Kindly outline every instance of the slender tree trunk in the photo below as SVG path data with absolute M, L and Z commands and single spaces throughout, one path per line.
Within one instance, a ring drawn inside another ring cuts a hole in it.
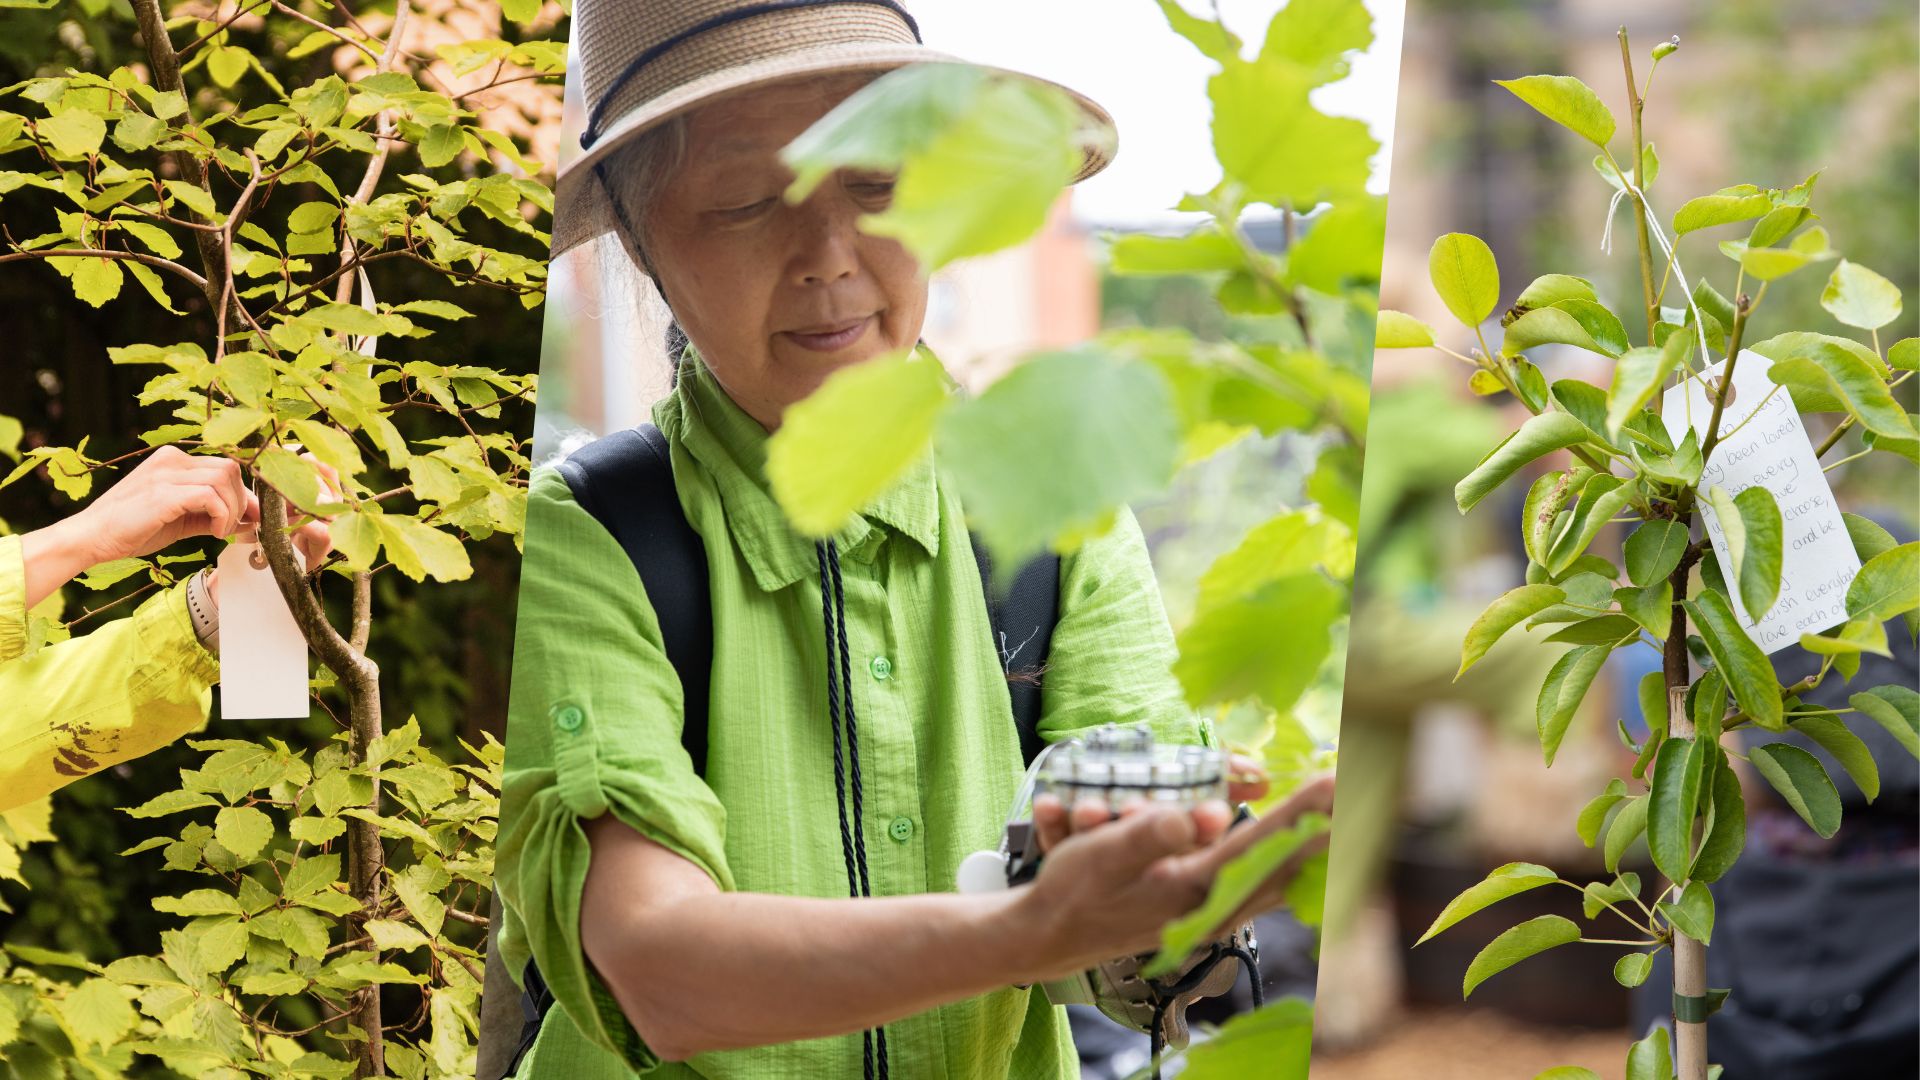
M 261 510 L 260 541 L 278 585 L 312 651 L 333 672 L 349 697 L 348 720 L 351 734 L 350 758 L 356 766 L 366 762 L 370 745 L 382 732 L 379 668 L 363 651 L 364 639 L 347 640 L 329 622 L 319 598 L 309 586 L 287 533 L 287 508 L 283 496 L 268 486 L 259 492 Z M 384 852 L 377 824 L 350 818 L 345 833 L 349 890 L 361 907 L 347 919 L 349 936 L 361 936 L 365 922 L 377 913 L 381 901 Z M 367 1037 L 355 1076 L 385 1076 L 380 992 L 378 985 L 367 988 L 355 1004 L 354 1018 Z M 364 571 L 355 580 L 356 629 L 363 623 L 359 615 L 369 591 Z M 375 770 L 366 809 L 377 815 L 381 804 L 381 783 Z
M 1667 694 L 1668 728 L 1670 737 L 1694 737 L 1695 729 L 1685 703 L 1690 680 L 1690 661 L 1686 646 L 1686 613 L 1680 602 L 1687 596 L 1690 573 L 1699 556 L 1697 550 L 1690 546 L 1670 578 L 1674 600 L 1668 634 L 1664 643 L 1663 676 Z M 1704 997 L 1707 992 L 1706 945 L 1676 931 L 1672 943 L 1674 962 L 1673 993 L 1678 996 Z M 1679 1080 L 1706 1080 L 1708 1061 L 1706 1023 L 1683 1022 L 1674 1014 L 1675 1063 Z M 1682 513 L 1676 520 L 1687 525 L 1691 513 Z

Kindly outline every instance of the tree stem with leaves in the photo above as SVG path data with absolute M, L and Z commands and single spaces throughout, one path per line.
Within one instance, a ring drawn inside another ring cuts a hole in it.
M 1690 573 L 1702 554 L 1700 547 L 1690 545 L 1669 578 L 1674 600 L 1663 650 L 1663 682 L 1666 689 L 1669 737 L 1692 738 L 1696 731 L 1686 707 L 1691 662 L 1686 648 L 1687 616 L 1682 601 L 1687 597 Z M 1677 996 L 1704 997 L 1706 993 L 1706 946 L 1682 933 L 1675 932 L 1672 941 L 1674 960 L 1673 993 Z M 1674 1016 L 1675 1058 L 1679 1080 L 1707 1080 L 1707 1024 L 1681 1021 Z M 1690 514 L 1682 513 L 1674 519 L 1684 527 L 1689 524 Z
M 1633 187 L 1632 198 L 1635 205 L 1635 220 L 1647 331 L 1647 343 L 1652 345 L 1658 316 L 1653 264 L 1647 220 L 1648 210 L 1643 193 L 1645 188 L 1643 127 L 1642 120 L 1644 101 L 1635 83 L 1627 31 L 1623 25 L 1618 32 L 1622 60 L 1629 99 L 1633 146 Z

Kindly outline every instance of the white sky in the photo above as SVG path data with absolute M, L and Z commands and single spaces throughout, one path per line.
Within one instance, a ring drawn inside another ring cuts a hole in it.
M 1029 72 L 1066 84 L 1098 101 L 1114 115 L 1121 137 L 1121 151 L 1112 166 L 1075 189 L 1075 217 L 1104 225 L 1172 223 L 1187 217 L 1169 210 L 1183 193 L 1209 190 L 1220 178 L 1211 148 L 1206 82 L 1218 67 L 1171 31 L 1154 0 L 910 0 L 928 46 L 974 61 Z M 1373 190 L 1384 192 L 1394 116 L 1404 0 L 1366 0 L 1374 19 L 1375 42 L 1368 52 L 1356 58 L 1348 79 L 1315 92 L 1315 104 L 1329 113 L 1363 118 L 1384 148 L 1375 160 Z M 1254 52 L 1281 0 L 1218 0 L 1223 20 Z M 1208 0 L 1180 0 L 1191 12 L 1206 13 Z

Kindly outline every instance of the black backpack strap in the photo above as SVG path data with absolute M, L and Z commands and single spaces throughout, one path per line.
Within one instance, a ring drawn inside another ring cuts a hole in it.
M 658 428 L 650 423 L 606 435 L 575 452 L 557 466 L 577 501 L 620 543 L 638 572 L 661 629 L 665 651 L 682 685 L 684 704 L 682 741 L 697 773 L 704 773 L 713 636 L 707 560 L 701 539 L 687 521 L 676 492 L 667 441 Z
M 991 555 L 977 537 L 969 534 L 986 601 L 995 651 L 1007 676 L 1011 704 L 1024 762 L 1030 765 L 1046 745 L 1038 731 L 1042 710 L 1042 684 L 1058 610 L 1059 555 L 1047 551 L 1020 566 L 1001 595 Z

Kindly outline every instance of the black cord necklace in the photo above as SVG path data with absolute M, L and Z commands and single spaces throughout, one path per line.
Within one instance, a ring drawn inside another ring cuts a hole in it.
M 832 732 L 838 820 L 850 897 L 871 897 L 863 824 L 863 791 L 858 744 L 857 718 L 853 701 L 850 649 L 846 632 L 844 590 L 836 544 L 830 540 L 815 543 L 819 566 L 825 642 L 828 710 Z M 888 1059 L 884 1026 L 862 1031 L 864 1075 L 869 1080 L 888 1080 Z M 842 717 L 844 721 L 846 751 L 842 750 Z

